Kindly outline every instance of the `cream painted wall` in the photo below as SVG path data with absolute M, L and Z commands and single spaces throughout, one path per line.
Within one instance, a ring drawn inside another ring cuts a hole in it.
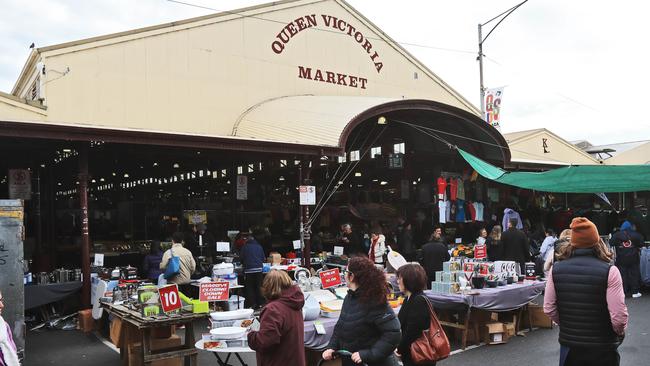
M 650 141 L 633 149 L 620 153 L 609 159 L 605 160 L 605 164 L 610 165 L 641 165 L 650 164 Z
M 421 98 L 434 100 L 476 113 L 475 109 L 412 62 L 389 43 L 374 39 L 370 40 L 384 66 L 378 74 L 368 52 L 345 32 L 307 29 L 294 36 L 280 55 L 272 51 L 271 44 L 285 25 L 274 22 L 254 19 L 225 16 L 199 20 L 194 23 L 126 35 L 60 49 L 44 50 L 41 56 L 48 69 L 65 70 L 69 66 L 70 72 L 63 77 L 52 72 L 48 73 L 45 94 L 47 100 L 49 121 L 115 128 L 224 136 L 229 136 L 238 117 L 253 105 L 275 97 L 300 94 Z M 349 22 L 366 36 L 381 38 L 340 3 L 332 0 L 319 2 L 307 1 L 279 5 L 254 11 L 280 10 L 256 15 L 285 23 L 308 14 L 316 14 L 319 28 L 326 28 L 320 14 L 332 15 Z M 368 78 L 367 89 L 354 88 L 298 78 L 298 65 L 348 74 Z
M 28 105 L 21 101 L 17 101 L 11 98 L 0 96 L 0 115 L 3 121 L 24 121 L 24 120 L 36 122 L 40 122 L 45 120 L 47 115 L 46 111 L 39 108 Z
M 580 151 L 572 145 L 566 142 L 552 134 L 545 131 L 541 131 L 531 135 L 517 140 L 509 141 L 509 145 L 513 161 L 520 160 L 529 160 L 553 162 L 568 164 L 578 164 L 599 165 L 598 161 L 592 158 L 588 155 Z M 550 153 L 544 153 L 543 142 L 543 138 L 547 139 L 547 151 Z

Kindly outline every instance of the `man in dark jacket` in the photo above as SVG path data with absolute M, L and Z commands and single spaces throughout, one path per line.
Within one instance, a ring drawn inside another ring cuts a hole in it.
M 363 247 L 362 239 L 360 235 L 352 230 L 351 224 L 347 223 L 342 225 L 341 226 L 341 232 L 339 236 L 337 241 L 339 246 L 343 246 L 344 250 L 344 254 L 348 255 L 363 254 L 366 252 Z
M 401 254 L 402 254 L 407 261 L 413 261 L 415 256 L 415 249 L 413 241 L 413 236 L 412 225 L 407 222 L 401 222 L 397 228 L 397 245 Z
M 624 292 L 626 296 L 631 296 L 635 298 L 641 297 L 640 288 L 640 251 L 643 245 L 643 237 L 635 230 L 635 226 L 628 221 L 625 221 L 618 232 L 614 233 L 610 241 L 611 246 L 615 248 L 617 255 L 616 260 L 616 264 L 622 276 Z
M 256 236 L 261 237 L 266 233 L 257 229 L 244 245 L 241 250 L 240 255 L 243 264 L 245 277 L 246 303 L 246 307 L 255 309 L 264 305 L 264 299 L 261 293 L 261 289 L 263 276 L 262 272 L 263 268 L 263 264 L 265 260 L 264 251 L 260 243 L 256 240 Z
M 450 260 L 450 255 L 446 244 L 444 244 L 442 236 L 442 231 L 440 227 L 436 227 L 430 238 L 429 242 L 424 245 L 422 249 L 423 253 L 423 266 L 427 274 L 428 280 L 427 287 L 431 287 L 431 282 L 435 280 L 435 271 L 442 271 L 443 267 L 443 262 Z
M 520 265 L 521 273 L 525 274 L 525 263 L 530 259 L 530 252 L 529 241 L 525 233 L 517 228 L 518 220 L 514 218 L 508 221 L 508 229 L 502 235 L 501 241 L 503 246 L 503 260 L 508 261 L 514 261 Z

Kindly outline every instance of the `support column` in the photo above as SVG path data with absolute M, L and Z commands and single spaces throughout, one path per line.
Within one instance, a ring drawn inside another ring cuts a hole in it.
M 309 210 L 309 206 L 305 206 L 299 205 L 300 215 L 300 230 L 301 240 L 304 246 L 303 249 L 303 261 L 304 267 L 311 269 L 311 225 L 306 225 L 310 217 Z M 299 168 L 299 180 L 298 178 L 299 185 L 306 185 L 310 184 L 310 175 L 311 171 L 310 162 L 303 158 L 300 163 Z
M 79 147 L 78 172 L 78 178 L 79 184 L 78 188 L 79 202 L 81 213 L 81 263 L 83 280 L 82 287 L 82 293 L 81 298 L 82 308 L 87 309 L 91 307 L 90 294 L 91 290 L 90 281 L 90 249 L 89 230 L 88 207 L 88 146 L 85 144 Z

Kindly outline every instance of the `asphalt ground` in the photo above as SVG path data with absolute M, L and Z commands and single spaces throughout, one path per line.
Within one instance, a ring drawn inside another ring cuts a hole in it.
M 46 330 L 27 333 L 25 366 L 53 365 L 98 366 L 120 365 L 119 352 L 103 336 L 97 333 L 85 334 L 78 331 L 65 331 Z M 446 360 L 439 362 L 438 365 L 451 366 L 486 366 L 490 365 L 509 366 L 540 366 L 557 365 L 559 357 L 559 345 L 557 341 L 558 327 L 552 329 L 538 329 L 510 339 L 507 344 L 477 347 L 453 354 Z M 621 366 L 650 365 L 650 291 L 645 291 L 644 296 L 638 299 L 627 299 L 630 320 L 625 340 L 619 351 L 621 355 Z M 217 365 L 215 356 L 208 352 L 199 352 L 199 365 Z M 207 320 L 196 327 L 197 339 L 207 328 Z M 250 366 L 256 365 L 254 355 L 246 355 L 243 360 Z M 229 362 L 234 366 L 241 365 L 234 357 Z

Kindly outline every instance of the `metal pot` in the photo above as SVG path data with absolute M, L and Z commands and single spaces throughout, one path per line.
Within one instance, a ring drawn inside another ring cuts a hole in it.
M 39 272 L 36 276 L 36 283 L 40 285 L 44 284 L 48 284 L 50 282 L 50 278 L 49 273 L 45 272 Z
M 78 269 L 74 269 L 73 278 L 72 280 L 75 281 L 80 282 L 82 279 L 82 270 L 77 268 Z
M 71 271 L 66 269 L 61 268 L 54 271 L 53 272 L 54 282 L 56 283 L 60 283 L 69 282 L 70 280 Z

